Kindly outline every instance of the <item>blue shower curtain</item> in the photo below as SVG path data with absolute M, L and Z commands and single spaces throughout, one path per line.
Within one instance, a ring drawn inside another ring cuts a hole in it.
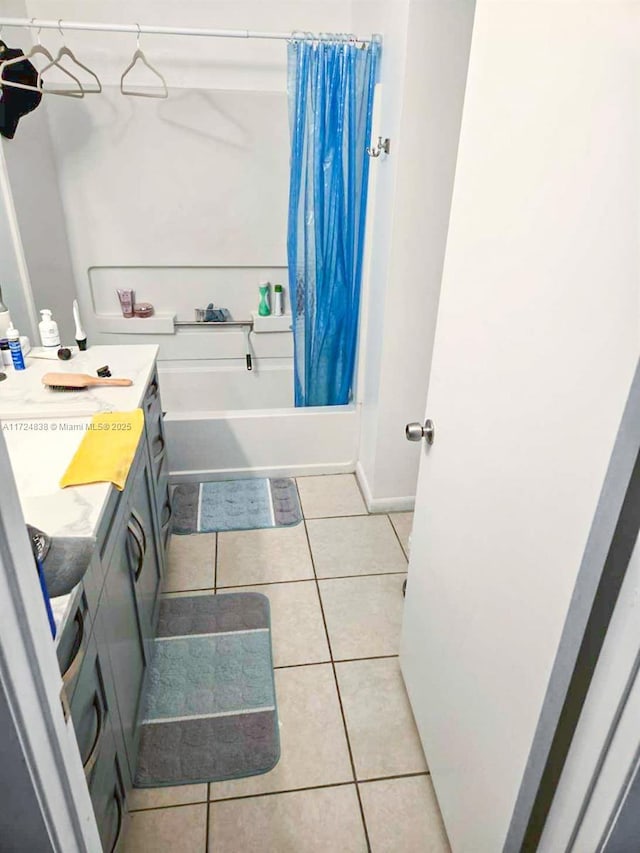
M 347 404 L 351 398 L 355 365 L 360 299 L 369 159 L 365 151 L 370 139 L 374 88 L 380 45 L 376 40 L 363 48 L 343 40 L 327 41 L 293 40 L 288 47 L 288 83 L 291 138 L 291 167 L 288 236 L 289 291 L 293 317 L 295 392 L 295 406 L 319 406 Z

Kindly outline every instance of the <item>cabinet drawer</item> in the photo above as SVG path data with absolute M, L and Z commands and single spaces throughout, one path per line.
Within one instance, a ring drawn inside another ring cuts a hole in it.
M 146 645 L 152 642 L 154 637 L 161 577 L 158 545 L 154 531 L 154 508 L 155 498 L 148 469 L 143 468 L 132 497 L 129 518 L 127 524 L 127 543 L 142 637 Z
M 156 478 L 155 485 L 157 508 L 159 523 L 160 528 L 164 528 L 170 520 L 172 512 L 172 508 L 169 489 L 169 477 L 168 464 L 166 456 Z
M 96 765 L 104 745 L 111 736 L 112 718 L 111 709 L 108 704 L 101 661 L 98 655 L 96 641 L 92 636 L 87 645 L 87 650 L 78 679 L 71 703 L 71 715 L 87 781 L 91 780 Z
M 102 846 L 104 853 L 114 853 L 119 849 L 123 834 L 123 826 L 126 814 L 125 803 L 125 791 L 119 758 L 116 749 L 113 735 L 109 732 L 98 760 L 89 787 L 90 793 Z
M 86 653 L 91 627 L 89 607 L 86 593 L 83 588 L 66 623 L 57 645 L 56 652 L 61 673 L 67 696 L 70 702 L 74 693 Z
M 151 416 L 147 421 L 147 438 L 149 445 L 149 452 L 154 469 L 159 470 L 166 455 L 166 444 L 164 434 L 163 417 L 161 411 Z

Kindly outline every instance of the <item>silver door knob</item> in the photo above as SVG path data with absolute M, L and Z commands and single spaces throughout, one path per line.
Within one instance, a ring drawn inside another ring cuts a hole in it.
M 406 424 L 405 433 L 407 440 L 415 442 L 420 441 L 424 438 L 429 445 L 433 445 L 435 434 L 435 427 L 433 422 L 428 418 L 423 425 L 417 422 Z

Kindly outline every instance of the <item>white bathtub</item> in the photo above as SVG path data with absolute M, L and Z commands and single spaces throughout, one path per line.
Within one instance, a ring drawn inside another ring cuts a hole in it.
M 359 409 L 355 406 L 326 407 L 299 409 L 293 408 L 293 376 L 290 360 L 274 359 L 272 364 L 261 362 L 258 370 L 251 372 L 235 361 L 225 365 L 174 366 L 158 364 L 172 482 L 223 479 L 246 476 L 288 476 L 353 472 L 356 466 L 359 437 Z

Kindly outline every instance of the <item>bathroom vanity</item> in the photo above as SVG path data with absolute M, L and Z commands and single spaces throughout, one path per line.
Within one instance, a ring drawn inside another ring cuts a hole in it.
M 156 346 L 93 347 L 66 365 L 31 360 L 24 376 L 12 374 L 10 393 L 0 397 L 0 414 L 26 521 L 52 536 L 52 546 L 43 566 L 53 592 L 65 592 L 52 600 L 57 629 L 57 655 L 63 680 L 62 703 L 74 726 L 104 850 L 117 850 L 124 820 L 126 791 L 132 786 L 138 742 L 139 703 L 153 640 L 171 516 L 163 417 L 155 363 L 157 354 Z M 96 411 L 144 409 L 145 425 L 123 492 L 103 483 L 60 490 L 58 483 L 89 424 L 91 407 Z M 39 413 L 40 374 L 55 369 L 91 373 L 108 363 L 113 375 L 133 378 L 132 387 L 93 389 L 75 394 L 46 392 L 46 418 Z M 4 419 L 3 408 L 24 409 L 22 419 Z

